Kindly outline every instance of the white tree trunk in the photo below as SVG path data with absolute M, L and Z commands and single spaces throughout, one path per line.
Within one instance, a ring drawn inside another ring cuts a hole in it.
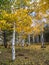
M 23 47 L 25 43 L 25 39 L 22 39 L 22 45 Z
M 44 42 L 43 31 L 41 37 L 42 46 L 44 46 Z
M 38 35 L 36 39 L 37 43 L 39 43 L 39 37 Z
M 13 35 L 12 46 L 12 60 L 15 60 L 15 22 L 14 24 Z

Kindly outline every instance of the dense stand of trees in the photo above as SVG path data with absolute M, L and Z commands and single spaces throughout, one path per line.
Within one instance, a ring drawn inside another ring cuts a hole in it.
M 42 47 L 44 47 L 44 37 L 47 37 L 45 36 L 43 35 L 45 34 L 47 34 L 43 32 L 46 32 L 46 27 L 47 28 L 48 30 L 48 32 L 47 32 L 48 33 L 49 31 L 49 27 L 47 27 L 46 26 L 46 24 L 49 24 L 49 0 L 42 0 L 44 1 L 40 0 L 31 0 L 33 1 L 29 0 L 20 0 L 22 1 L 18 0 L 0 0 L 0 31 L 3 31 L 3 38 L 4 42 L 3 40 L 5 48 L 7 48 L 7 37 L 9 37 L 7 33 L 7 30 L 10 32 L 12 31 L 12 35 L 13 33 L 11 40 L 12 38 L 12 60 L 16 59 L 15 58 L 15 41 L 17 37 L 15 39 L 16 33 L 19 35 L 19 40 L 18 38 L 19 42 L 17 43 L 20 43 L 21 41 L 23 47 L 26 39 L 28 40 L 27 43 L 29 46 L 31 42 L 31 37 L 33 42 L 33 43 L 38 42 L 39 44 L 39 39 L 40 39 Z M 8 34 L 11 35 L 10 33 Z M 47 35 L 48 35 L 49 35 L 49 34 L 48 34 Z M 47 36 L 48 37 L 49 39 L 49 37 Z

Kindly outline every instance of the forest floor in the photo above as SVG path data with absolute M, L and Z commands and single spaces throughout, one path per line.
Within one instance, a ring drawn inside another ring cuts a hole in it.
M 27 46 L 23 47 L 19 46 L 20 47 L 16 46 L 15 51 L 16 51 L 15 55 L 16 57 L 15 61 L 11 61 L 12 53 L 11 47 L 6 49 L 6 48 L 3 47 L 5 46 L 0 46 L 0 65 L 49 65 L 49 45 L 46 45 L 46 48 L 41 48 L 41 45 L 31 45 L 29 46 L 25 47 Z

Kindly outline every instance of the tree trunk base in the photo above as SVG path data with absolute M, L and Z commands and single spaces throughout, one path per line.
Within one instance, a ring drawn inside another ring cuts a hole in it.
M 7 44 L 3 46 L 5 47 L 6 48 L 7 48 Z
M 40 47 L 42 48 L 46 48 L 46 46 L 44 45 L 42 46 Z

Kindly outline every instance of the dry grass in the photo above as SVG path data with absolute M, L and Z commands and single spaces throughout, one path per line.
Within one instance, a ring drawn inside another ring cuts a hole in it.
M 10 49 L 8 48 L 6 49 L 2 46 L 0 46 L 0 52 L 1 50 L 0 57 L 0 65 L 49 65 L 49 45 L 45 46 L 47 47 L 43 49 L 42 47 L 41 49 L 41 45 L 31 45 L 27 47 L 16 46 L 16 58 L 14 62 L 11 61 L 11 47 Z

